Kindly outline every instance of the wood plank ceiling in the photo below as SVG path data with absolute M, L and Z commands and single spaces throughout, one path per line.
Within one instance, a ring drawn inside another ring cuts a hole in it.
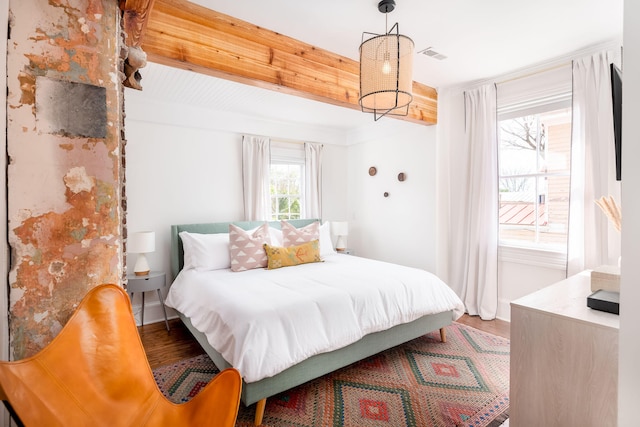
M 127 44 L 131 46 L 141 45 L 151 62 L 188 70 L 354 109 L 361 109 L 358 103 L 359 85 L 359 62 L 260 27 L 183 0 L 121 0 L 121 6 L 124 12 L 124 26 L 128 33 Z M 414 81 L 413 86 L 413 97 L 408 116 L 399 118 L 425 125 L 437 124 L 437 93 L 435 89 Z

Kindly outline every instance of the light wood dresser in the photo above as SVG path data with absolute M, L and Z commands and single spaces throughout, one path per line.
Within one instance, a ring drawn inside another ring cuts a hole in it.
M 618 344 L 619 315 L 588 309 L 586 298 L 591 294 L 589 270 L 581 273 L 512 302 L 511 307 L 510 404 L 510 427 L 562 426 L 603 427 L 617 425 Z

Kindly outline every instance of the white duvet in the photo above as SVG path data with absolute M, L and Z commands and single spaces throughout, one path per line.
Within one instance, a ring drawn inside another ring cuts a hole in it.
M 434 275 L 423 270 L 347 255 L 336 254 L 325 257 L 325 262 L 307 264 L 272 270 L 258 269 L 234 273 L 227 269 L 201 272 L 193 270 L 182 271 L 172 285 L 165 303 L 190 318 L 193 326 L 204 333 L 212 347 L 241 372 L 246 382 L 254 382 L 274 375 L 316 354 L 331 351 L 353 343 L 367 334 L 412 321 L 424 315 L 453 310 L 453 321 L 464 313 L 463 303 L 448 286 Z

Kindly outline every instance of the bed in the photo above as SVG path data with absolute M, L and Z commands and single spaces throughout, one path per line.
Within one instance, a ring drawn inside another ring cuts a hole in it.
M 200 235 L 229 233 L 230 223 L 244 230 L 253 230 L 265 224 L 261 221 L 172 225 L 171 230 L 171 263 L 173 280 L 165 303 L 175 309 L 184 323 L 218 368 L 237 367 L 243 375 L 242 401 L 247 406 L 257 403 L 255 425 L 261 424 L 267 398 L 435 330 L 440 330 L 442 341 L 446 340 L 445 327 L 463 314 L 463 304 L 451 289 L 433 275 L 422 270 L 336 253 L 332 249 L 322 251 L 322 261 L 271 270 L 264 267 L 236 273 L 227 268 L 199 271 L 185 266 L 185 255 L 182 238 L 188 237 L 183 232 Z M 319 221 L 314 219 L 288 221 L 290 225 L 302 229 Z M 422 281 L 428 280 L 430 286 L 406 286 L 416 272 Z M 378 281 L 400 281 L 400 286 L 377 289 Z M 280 222 L 268 222 L 271 231 L 281 229 Z M 393 271 L 392 277 L 384 279 L 387 271 Z

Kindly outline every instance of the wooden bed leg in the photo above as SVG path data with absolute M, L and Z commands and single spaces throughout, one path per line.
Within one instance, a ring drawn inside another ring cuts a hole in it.
M 257 402 L 256 407 L 256 412 L 254 421 L 254 425 L 257 426 L 261 425 L 262 423 L 263 418 L 265 410 L 266 402 L 266 398 L 263 399 Z
M 440 333 L 441 341 L 444 343 L 446 343 L 446 330 L 443 326 L 441 329 L 440 327 Z

